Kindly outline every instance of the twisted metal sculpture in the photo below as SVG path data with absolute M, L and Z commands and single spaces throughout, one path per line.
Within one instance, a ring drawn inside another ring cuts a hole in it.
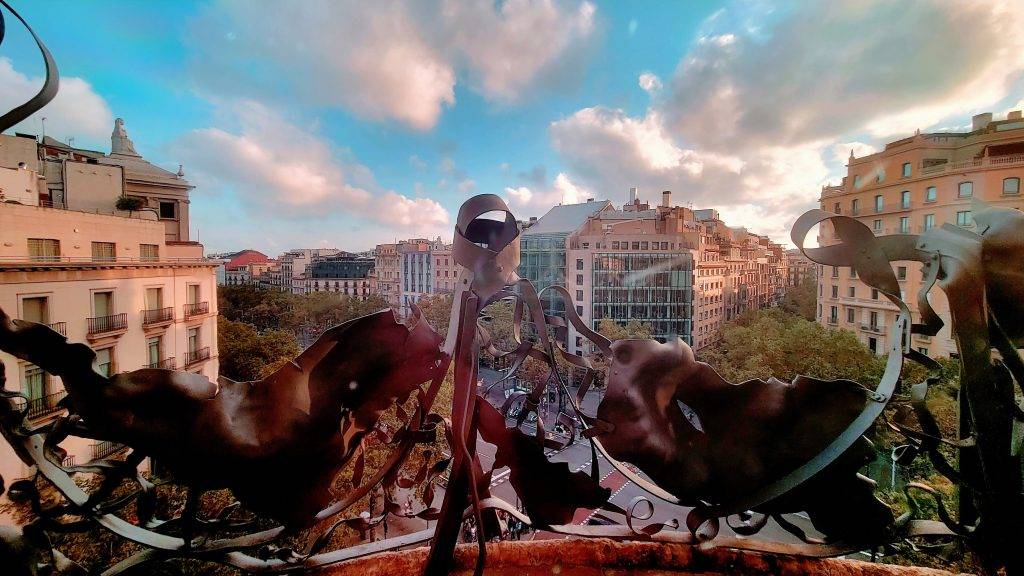
M 11 319 L 0 310 L 0 348 L 62 378 L 68 393 L 67 414 L 37 428 L 27 418 L 27 397 L 6 389 L 0 365 L 0 432 L 37 477 L 12 483 L 10 494 L 30 502 L 37 519 L 25 527 L 0 529 L 0 563 L 22 573 L 74 573 L 81 570 L 52 548 L 48 534 L 101 528 L 145 547 L 104 572 L 113 575 L 167 558 L 192 557 L 262 572 L 285 572 L 323 566 L 377 551 L 431 541 L 426 573 L 446 574 L 464 521 L 471 518 L 477 528 L 478 572 L 485 566 L 487 539 L 500 536 L 506 519 L 564 535 L 687 543 L 791 554 L 835 555 L 919 535 L 962 537 L 990 567 L 1021 573 L 1014 546 L 1022 536 L 1021 453 L 1012 433 L 1024 414 L 1014 400 L 1014 383 L 1024 385 L 1024 365 L 1016 349 L 1024 335 L 1020 262 L 1024 251 L 1024 216 L 1014 211 L 975 207 L 978 234 L 948 225 L 921 235 L 877 237 L 858 220 L 817 210 L 806 213 L 794 225 L 793 240 L 815 263 L 850 267 L 897 306 L 885 373 L 874 390 L 852 382 L 807 378 L 729 383 L 695 357 L 684 341 L 607 340 L 585 324 L 568 304 L 564 318 L 546 315 L 534 285 L 518 278 L 518 223 L 500 197 L 481 194 L 462 205 L 455 228 L 454 258 L 461 268 L 445 342 L 415 313 L 410 327 L 386 310 L 331 329 L 294 361 L 260 382 L 239 383 L 149 368 L 107 378 L 91 370 L 93 352 L 40 325 Z M 963 509 L 974 516 L 955 521 L 939 500 L 941 523 L 893 514 L 873 496 L 871 484 L 855 474 L 870 454 L 864 435 L 898 392 L 910 392 L 917 423 L 888 422 L 908 438 L 901 462 L 923 454 L 962 488 Z M 935 334 L 942 325 L 926 296 L 936 284 L 947 293 L 961 357 L 962 438 L 942 439 L 925 403 L 929 380 L 908 386 L 899 379 L 905 358 L 937 370 L 935 361 L 909 347 L 910 334 Z M 475 390 L 480 353 L 508 361 L 511 378 L 530 357 L 550 367 L 547 380 L 508 400 L 523 407 L 511 422 Z M 637 499 L 624 510 L 611 503 L 601 478 L 598 454 L 654 498 L 693 507 L 683 522 L 640 524 L 653 516 L 651 499 Z M 437 521 L 426 530 L 340 550 L 323 551 L 338 526 L 368 529 L 392 513 Z M 155 483 L 138 469 L 145 457 L 156 457 L 190 493 L 183 513 L 170 519 L 156 516 Z M 593 415 L 581 408 L 597 372 L 591 362 L 562 348 L 569 324 L 609 360 L 606 394 Z M 127 457 L 66 467 L 59 444 L 70 435 L 122 443 L 131 449 Z M 390 500 L 380 515 L 353 514 L 354 505 L 374 489 L 422 488 L 422 505 L 406 511 Z M 922 261 L 926 280 L 917 300 L 922 322 L 913 324 L 890 262 Z M 33 32 L 46 62 L 47 79 L 39 96 L 0 118 L 0 129 L 7 129 L 43 106 L 57 91 L 57 67 Z M 398 472 L 417 444 L 432 442 L 442 429 L 452 454 L 404 479 Z M 513 334 L 505 352 L 480 321 L 487 306 L 506 299 L 514 303 Z M 590 475 L 550 461 L 543 448 L 569 444 L 578 438 L 590 443 L 593 457 Z M 799 545 L 720 535 L 723 517 L 738 536 L 755 535 L 771 517 L 803 540 Z M 199 493 L 217 487 L 228 487 L 239 501 L 206 521 L 197 516 Z M 497 468 L 507 466 L 522 508 L 490 495 L 488 481 Z M 362 447 L 372 436 L 393 449 L 383 466 L 365 480 Z M 572 516 L 579 508 L 608 510 L 625 515 L 625 525 L 573 525 Z M 831 219 L 841 241 L 833 246 L 803 249 L 804 236 L 817 224 Z M 452 370 L 454 385 L 450 423 L 431 411 L 443 378 Z M 328 489 L 337 472 L 351 466 L 354 489 L 334 497 Z M 824 538 L 810 537 L 784 516 L 805 510 Z M 296 529 L 317 525 L 301 553 L 283 543 Z M 485 472 L 476 451 L 480 440 L 496 446 L 495 466 Z M 549 389 L 565 400 L 552 418 L 539 409 Z M 434 482 L 451 465 L 441 508 L 434 508 Z M 584 373 L 574 392 L 558 367 L 559 360 Z M 61 495 L 56 503 L 44 503 L 33 480 L 42 480 Z M 100 485 L 89 492 L 77 486 L 74 474 L 99 474 Z M 233 519 L 240 505 L 265 517 L 262 525 Z M 400 421 L 397 431 L 385 431 L 379 418 L 394 407 Z M 942 443 L 960 450 L 959 467 L 949 463 L 938 449 Z M 401 408 L 412 395 L 417 399 L 412 415 Z M 572 298 L 563 287 L 550 287 L 568 303 Z

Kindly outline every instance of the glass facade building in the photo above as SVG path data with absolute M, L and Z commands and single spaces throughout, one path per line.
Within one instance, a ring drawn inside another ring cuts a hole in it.
M 520 277 L 531 280 L 538 292 L 551 285 L 566 286 L 566 243 L 567 233 L 556 233 L 554 234 L 542 234 L 524 235 L 521 240 L 521 254 L 519 272 Z M 542 303 L 547 314 L 564 316 L 565 304 L 562 298 L 554 291 L 550 291 L 542 296 Z
M 677 336 L 692 345 L 692 320 L 694 264 L 692 253 L 598 253 L 594 255 L 592 272 L 593 300 L 593 323 L 596 330 L 602 318 L 625 319 L 635 319 L 652 327 L 652 336 L 661 341 Z

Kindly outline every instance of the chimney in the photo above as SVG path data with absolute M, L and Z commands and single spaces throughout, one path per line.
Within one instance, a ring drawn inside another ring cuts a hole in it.
M 1015 110 L 1007 113 L 1007 120 L 1022 120 L 1022 110 Z
M 638 187 L 631 187 L 629 190 L 629 203 L 638 203 Z
M 662 206 L 667 208 L 671 208 L 671 194 L 672 194 L 670 190 L 666 190 L 662 192 Z
M 972 131 L 976 131 L 985 129 L 992 120 L 993 116 L 991 112 L 974 115 L 972 118 Z

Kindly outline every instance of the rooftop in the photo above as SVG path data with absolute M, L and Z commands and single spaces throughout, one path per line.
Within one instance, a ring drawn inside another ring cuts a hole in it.
M 600 201 L 592 201 L 576 204 L 566 204 L 553 207 L 532 226 L 523 232 L 523 235 L 556 234 L 570 234 L 585 223 L 587 218 L 599 212 L 613 208 L 612 202 L 605 200 Z

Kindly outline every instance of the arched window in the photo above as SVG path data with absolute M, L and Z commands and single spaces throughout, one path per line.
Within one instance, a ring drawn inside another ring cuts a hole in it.
M 1009 178 L 1005 178 L 1003 181 L 1002 193 L 1005 195 L 1018 195 L 1020 192 L 1020 177 L 1011 177 Z
M 965 181 L 960 183 L 958 187 L 958 197 L 964 198 L 973 196 L 973 182 L 969 181 Z

